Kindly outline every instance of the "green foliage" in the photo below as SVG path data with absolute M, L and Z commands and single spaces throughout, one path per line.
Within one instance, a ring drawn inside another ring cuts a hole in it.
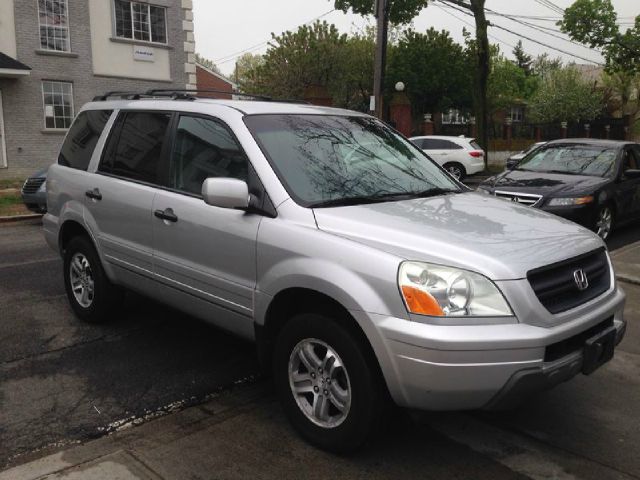
M 601 113 L 604 106 L 602 92 L 597 90 L 590 84 L 582 79 L 581 72 L 570 66 L 564 68 L 553 70 L 544 78 L 540 87 L 529 101 L 529 118 L 535 122 L 588 121 L 593 119 Z
M 262 55 L 249 53 L 245 53 L 236 60 L 235 68 L 233 77 L 240 90 L 243 90 L 248 81 L 248 76 L 252 70 L 253 70 L 264 64 L 264 59 Z
M 220 71 L 213 61 L 200 55 L 200 54 L 196 53 L 195 55 L 196 63 L 197 63 L 204 66 L 209 69 L 216 72 L 216 73 L 220 73 Z
M 604 93 L 604 97 L 609 114 L 617 117 L 628 115 L 632 124 L 636 123 L 640 123 L 640 93 L 640 74 L 633 74 L 625 72 L 614 72 L 603 77 Z
M 527 76 L 526 72 L 520 66 L 501 55 L 496 55 L 492 60 L 488 83 L 487 96 L 489 106 L 489 110 L 491 114 L 501 109 L 505 109 L 515 104 L 522 103 L 532 95 L 538 86 L 538 79 L 535 77 Z
M 549 74 L 554 71 L 562 68 L 562 60 L 559 58 L 551 58 L 547 53 L 543 53 L 535 58 L 532 63 L 532 70 L 535 75 L 541 78 L 545 78 Z
M 389 19 L 391 23 L 400 24 L 408 24 L 421 10 L 427 6 L 428 0 L 387 0 L 389 3 Z M 335 8 L 341 10 L 346 13 L 350 9 L 355 13 L 363 15 L 370 15 L 374 13 L 375 0 L 334 0 L 334 4 Z
M 375 43 L 371 31 L 350 37 L 344 34 L 340 34 L 336 27 L 325 22 L 317 22 L 310 26 L 301 26 L 294 32 L 289 31 L 273 38 L 269 48 L 260 61 L 252 58 L 252 63 L 240 76 L 242 89 L 247 92 L 264 94 L 277 98 L 304 98 L 307 88 L 325 89 L 332 97 L 336 106 L 363 110 L 367 109 L 369 96 L 372 92 L 374 51 Z
M 515 47 L 513 51 L 516 61 L 517 66 L 524 71 L 525 75 L 529 76 L 533 73 L 532 66 L 533 60 L 532 56 L 527 54 L 524 50 L 522 40 L 519 40 Z
M 469 65 L 469 59 L 462 46 L 454 42 L 447 31 L 439 32 L 431 28 L 423 34 L 408 28 L 400 37 L 397 44 L 390 49 L 387 73 L 387 90 L 392 92 L 396 82 L 401 81 L 406 85 L 406 92 L 412 101 L 413 110 L 416 115 L 426 112 L 441 111 L 453 107 L 465 109 L 471 107 L 471 85 L 473 72 Z
M 610 0 L 576 0 L 570 7 L 566 9 L 562 20 L 558 24 L 563 32 L 568 34 L 574 40 L 580 42 L 592 48 L 601 48 L 606 61 L 607 70 L 611 72 L 622 71 L 633 73 L 640 73 L 640 15 L 636 17 L 634 26 L 622 33 L 616 23 L 617 15 Z

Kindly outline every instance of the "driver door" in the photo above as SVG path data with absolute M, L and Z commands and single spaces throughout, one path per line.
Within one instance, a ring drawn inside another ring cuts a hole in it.
M 640 178 L 625 175 L 625 172 L 630 169 L 636 170 L 640 168 L 640 147 L 634 146 L 628 146 L 624 148 L 623 154 L 617 194 L 618 200 L 617 204 L 618 210 L 617 214 L 620 222 L 626 222 L 640 217 Z
M 154 271 L 158 280 L 181 291 L 222 308 L 250 318 L 253 311 L 253 294 L 256 283 L 256 241 L 258 229 L 262 217 L 241 211 L 206 205 L 201 196 L 202 183 L 208 177 L 229 177 L 248 181 L 249 162 L 231 131 L 219 121 L 210 117 L 182 113 L 177 120 L 170 158 L 169 190 L 160 190 L 153 201 Z M 244 330 L 251 324 L 245 325 L 220 325 L 231 330 Z M 222 319 L 214 317 L 213 322 L 219 323 Z

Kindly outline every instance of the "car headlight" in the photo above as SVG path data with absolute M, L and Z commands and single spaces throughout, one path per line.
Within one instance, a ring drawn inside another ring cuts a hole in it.
M 497 286 L 484 276 L 470 271 L 426 263 L 407 261 L 400 265 L 398 283 L 407 309 L 410 313 L 433 316 L 510 316 L 514 314 Z
M 594 198 L 591 194 L 586 196 L 576 197 L 570 197 L 554 198 L 550 199 L 548 205 L 551 206 L 567 206 L 582 205 L 594 202 Z
M 45 180 L 40 187 L 39 190 L 44 191 L 46 191 L 46 180 Z

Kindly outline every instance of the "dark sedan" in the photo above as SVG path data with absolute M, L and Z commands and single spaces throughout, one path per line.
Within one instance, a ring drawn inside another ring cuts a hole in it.
M 640 219 L 640 145 L 632 142 L 586 139 L 565 139 L 550 142 L 527 155 L 514 169 L 506 171 L 485 181 L 479 186 L 479 190 L 508 200 L 548 211 L 586 226 L 605 239 L 609 236 L 614 226 Z

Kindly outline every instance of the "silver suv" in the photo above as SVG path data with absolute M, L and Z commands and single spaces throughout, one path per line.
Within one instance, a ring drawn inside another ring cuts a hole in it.
M 164 98 L 127 97 L 115 101 L 106 96 L 84 106 L 67 134 L 57 163 L 49 169 L 47 184 L 48 212 L 44 218 L 45 239 L 64 257 L 64 280 L 70 304 L 78 317 L 91 323 L 112 319 L 124 289 L 137 291 L 256 342 L 260 359 L 273 373 L 277 393 L 292 424 L 309 441 L 325 449 L 344 451 L 361 446 L 384 421 L 389 404 L 432 410 L 503 408 L 580 373 L 589 374 L 611 358 L 626 329 L 623 314 L 625 295 L 617 285 L 605 244 L 593 233 L 560 217 L 468 190 L 403 137 L 370 116 L 345 110 L 290 103 L 206 100 L 184 93 Z

